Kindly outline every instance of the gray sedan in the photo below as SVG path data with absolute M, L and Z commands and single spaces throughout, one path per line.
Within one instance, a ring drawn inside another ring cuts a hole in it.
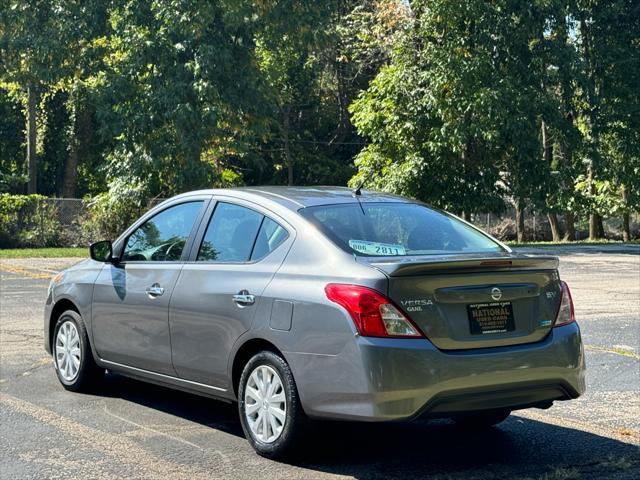
M 270 458 L 289 454 L 302 443 L 308 419 L 379 421 L 411 420 L 420 417 L 445 417 L 474 428 L 497 424 L 517 408 L 548 408 L 555 401 L 576 398 L 584 392 L 584 352 L 568 286 L 558 278 L 558 258 L 521 256 L 463 220 L 413 200 L 380 193 L 332 187 L 266 187 L 191 192 L 174 197 L 147 212 L 116 240 L 93 243 L 89 258 L 54 277 L 49 288 L 44 320 L 45 348 L 53 355 L 56 374 L 66 390 L 79 391 L 91 388 L 108 370 L 142 380 L 237 403 L 244 432 L 257 452 Z

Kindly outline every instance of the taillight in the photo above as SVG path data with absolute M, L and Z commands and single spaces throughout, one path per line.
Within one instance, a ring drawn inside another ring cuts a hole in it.
M 554 327 L 568 324 L 575 321 L 575 316 L 574 307 L 569 287 L 564 281 L 561 281 L 561 299 L 560 303 L 554 324 Z
M 377 337 L 423 337 L 417 327 L 385 296 L 373 289 L 357 285 L 343 284 L 328 284 L 325 288 L 327 298 L 345 308 L 352 318 L 358 331 L 362 336 Z

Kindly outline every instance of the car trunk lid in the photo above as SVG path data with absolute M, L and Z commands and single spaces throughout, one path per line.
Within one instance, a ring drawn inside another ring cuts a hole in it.
M 560 284 L 557 270 L 558 258 L 549 256 L 535 257 L 507 253 L 498 255 L 482 256 L 459 255 L 424 257 L 387 257 L 383 258 L 359 257 L 358 261 L 363 261 L 385 273 L 389 279 L 388 295 L 421 329 L 428 338 L 440 349 L 455 350 L 513 345 L 540 341 L 547 335 L 552 326 L 560 300 Z

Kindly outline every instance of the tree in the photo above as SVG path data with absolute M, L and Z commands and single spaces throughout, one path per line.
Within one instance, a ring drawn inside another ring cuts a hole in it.
M 5 89 L 0 89 L 0 193 L 21 193 L 26 180 L 23 170 L 24 156 L 23 152 L 24 136 L 23 126 L 24 124 L 24 117 L 20 103 L 14 100 Z
M 520 17 L 526 14 L 502 2 L 489 4 L 479 1 L 456 4 L 445 1 L 412 3 L 412 11 L 392 54 L 390 64 L 384 67 L 370 86 L 352 106 L 353 119 L 360 132 L 372 140 L 355 161 L 360 170 L 353 185 L 375 175 L 370 184 L 423 199 L 442 207 L 466 213 L 501 210 L 503 194 L 511 194 L 516 200 L 516 207 L 521 211 L 525 202 L 534 196 L 539 162 L 535 111 L 538 88 L 529 73 L 531 28 Z
M 176 192 L 212 185 L 221 174 L 220 165 L 243 149 L 245 126 L 259 104 L 256 81 L 258 75 L 252 55 L 253 10 L 249 2 L 163 1 L 148 0 L 144 2 L 123 1 L 110 11 L 110 21 L 113 31 L 108 40 L 106 70 L 97 80 L 101 98 L 97 112 L 101 125 L 101 136 L 114 139 L 108 161 L 110 177 L 129 178 L 135 183 L 142 182 L 151 194 L 171 195 Z
M 637 53 L 640 42 L 640 22 L 637 2 L 630 0 L 603 1 L 597 0 L 579 0 L 577 12 L 579 49 L 581 54 L 584 79 L 581 102 L 581 127 L 585 140 L 585 164 L 587 171 L 578 181 L 577 185 L 583 192 L 590 210 L 589 239 L 596 239 L 602 236 L 602 215 L 607 212 L 613 201 L 606 196 L 612 195 L 620 201 L 621 195 L 626 198 L 630 185 L 618 185 L 614 188 L 609 188 L 615 180 L 636 183 L 625 172 L 633 171 L 638 154 L 636 137 L 639 126 L 639 101 L 640 81 L 638 77 L 640 70 L 640 59 Z M 630 168 L 621 167 L 628 162 Z
M 565 228 L 564 239 L 575 240 L 575 216 L 582 203 L 581 195 L 576 191 L 574 183 L 581 167 L 580 154 L 583 137 L 578 127 L 578 109 L 579 99 L 577 93 L 584 82 L 581 72 L 581 61 L 574 37 L 568 32 L 574 32 L 576 27 L 575 14 L 576 8 L 573 2 L 560 0 L 547 3 L 544 13 L 546 20 L 537 54 L 543 67 L 541 78 L 546 99 L 546 107 L 542 114 L 543 120 L 545 160 L 550 170 L 546 203 L 551 216 L 550 221 L 553 226 L 555 214 L 563 210 Z M 560 240 L 560 229 L 558 225 L 553 234 L 553 240 Z
M 69 66 L 65 59 L 67 40 L 59 26 L 71 21 L 67 16 L 66 1 L 30 0 L 23 1 L 3 0 L 0 10 L 0 55 L 3 60 L 0 65 L 0 82 L 8 92 L 25 105 L 26 143 L 26 169 L 28 176 L 27 193 L 35 193 L 37 189 L 37 154 L 38 144 L 37 125 L 41 100 L 44 94 L 64 76 L 68 73 Z
M 476 212 L 502 212 L 509 203 L 516 208 L 517 239 L 525 240 L 525 210 L 547 215 L 554 239 L 573 239 L 589 213 L 591 238 L 602 236 L 603 216 L 620 215 L 624 238 L 632 236 L 630 213 L 640 208 L 640 55 L 640 10 L 635 0 L 547 0 L 543 2 L 415 0 L 330 0 L 325 2 L 224 0 L 213 2 L 202 0 L 0 0 L 0 189 L 7 191 L 37 190 L 48 195 L 80 196 L 110 191 L 98 199 L 107 211 L 112 202 L 135 198 L 136 208 L 143 208 L 148 198 L 202 187 L 247 184 L 341 184 L 362 185 L 416 197 L 469 218 Z
M 262 87 L 265 101 L 263 123 L 265 130 L 258 145 L 259 152 L 266 161 L 261 169 L 271 176 L 269 183 L 281 181 L 292 184 L 344 183 L 352 173 L 352 159 L 358 149 L 360 142 L 350 121 L 348 106 L 373 74 L 370 68 L 359 68 L 358 62 L 350 57 L 352 49 L 345 36 L 351 26 L 350 21 L 358 12 L 360 2 L 345 0 L 333 0 L 326 2 L 302 2 L 292 1 L 264 2 L 259 12 L 259 20 L 256 35 L 256 54 L 263 82 Z M 248 175 L 248 181 L 257 181 L 256 176 Z

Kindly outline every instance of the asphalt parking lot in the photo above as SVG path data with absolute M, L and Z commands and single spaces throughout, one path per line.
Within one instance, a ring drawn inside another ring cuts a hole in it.
M 502 478 L 541 479 L 640 479 L 640 249 L 561 249 L 561 276 L 571 287 L 586 350 L 588 369 L 588 393 L 576 401 L 556 403 L 551 409 L 515 412 L 505 423 L 482 433 L 467 433 L 445 421 L 392 425 L 362 425 L 346 423 L 322 424 L 309 433 L 307 453 L 293 464 L 274 462 L 257 456 L 243 437 L 235 406 L 110 375 L 93 395 L 66 392 L 57 382 L 50 359 L 43 350 L 42 313 L 49 276 L 74 260 L 1 260 L 0 270 L 0 479 L 52 478 L 182 478 L 189 479 L 212 478 L 374 478 L 495 479 Z

